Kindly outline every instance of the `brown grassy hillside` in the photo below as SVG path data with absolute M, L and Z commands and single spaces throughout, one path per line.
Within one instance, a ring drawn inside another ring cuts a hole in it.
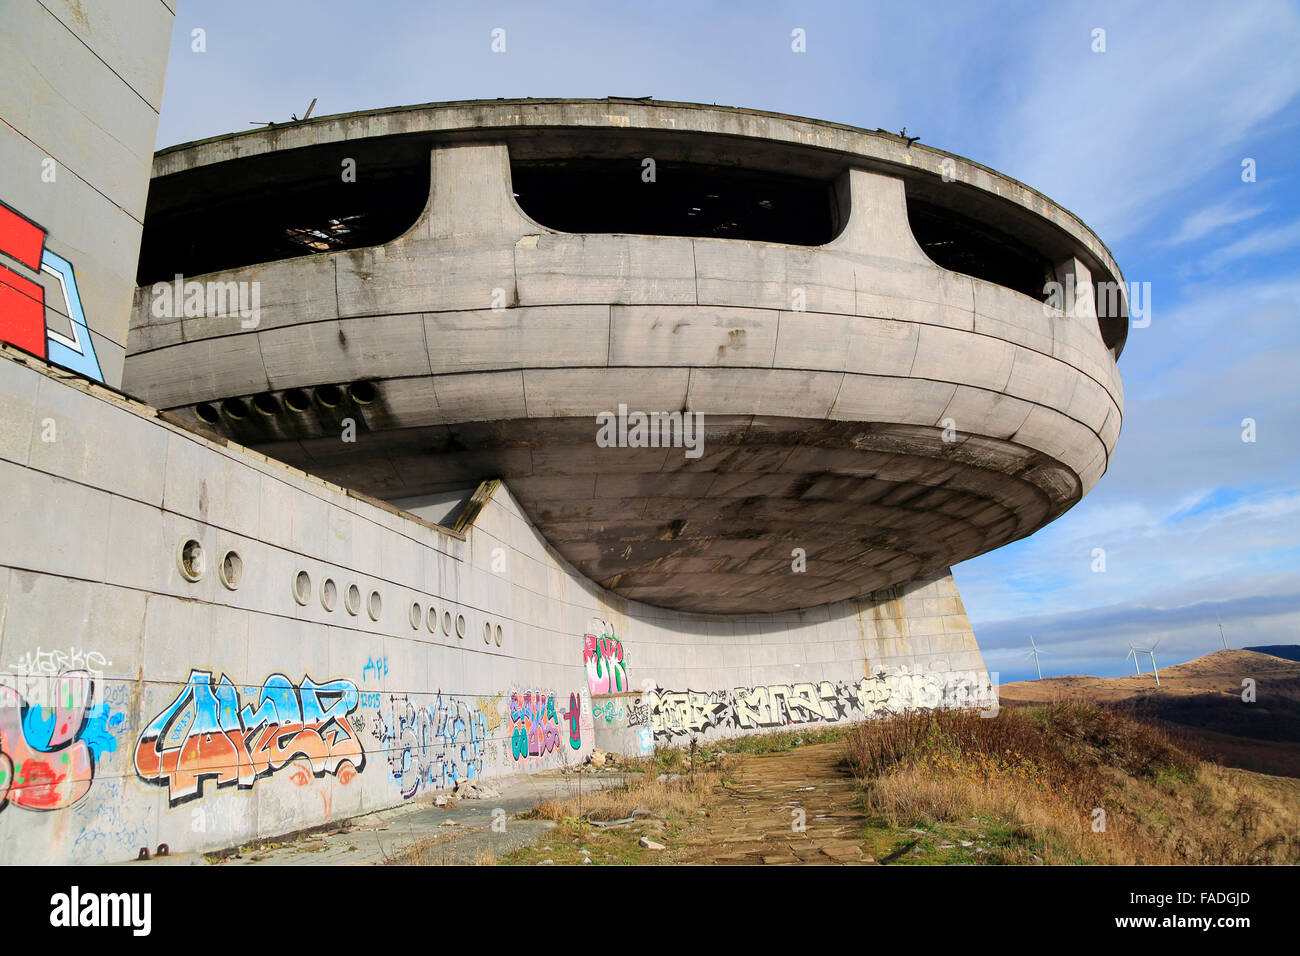
M 1112 678 L 1075 675 L 1001 685 L 999 692 L 1004 707 L 1071 701 L 1088 701 L 1118 705 L 1134 717 L 1172 730 L 1186 748 L 1225 765 L 1261 773 L 1300 778 L 1300 663 L 1250 651 L 1222 650 L 1187 662 L 1160 669 L 1160 686 L 1156 686 L 1147 661 L 1142 661 L 1146 674 Z M 1247 677 L 1255 681 L 1255 702 L 1242 701 L 1243 681 Z
M 1002 708 L 995 717 L 982 717 L 972 711 L 923 711 L 867 722 L 851 729 L 845 743 L 849 766 L 860 781 L 871 827 L 895 835 L 918 834 L 910 843 L 927 838 L 955 855 L 983 840 L 983 863 L 1211 864 L 1300 863 L 1300 780 L 1259 775 L 1200 760 L 1159 727 L 1134 719 L 1117 706 L 1075 701 Z M 965 862 L 935 857 L 929 862 Z

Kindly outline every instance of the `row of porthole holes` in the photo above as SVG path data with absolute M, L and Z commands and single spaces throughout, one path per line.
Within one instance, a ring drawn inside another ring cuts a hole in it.
M 193 409 L 198 420 L 210 425 L 217 425 L 223 416 L 230 421 L 240 421 L 250 418 L 254 412 L 269 418 L 278 415 L 285 409 L 298 414 L 306 413 L 314 401 L 326 410 L 336 408 L 349 398 L 358 405 L 369 405 L 377 398 L 377 389 L 371 381 L 360 381 L 345 386 L 335 385 L 323 385 L 310 389 L 293 388 L 286 391 L 279 398 L 271 392 L 260 393 L 249 398 L 230 398 L 217 403 L 200 402 Z
M 180 572 L 187 581 L 198 582 L 206 571 L 206 554 L 200 542 L 195 539 L 189 538 L 181 540 L 177 552 L 177 561 Z M 241 582 L 244 570 L 242 558 L 235 550 L 226 550 L 218 564 L 218 576 L 222 584 L 229 590 L 236 590 Z
M 310 604 L 312 594 L 312 582 L 309 572 L 299 569 L 294 578 L 292 588 L 294 599 L 301 607 Z M 327 612 L 333 612 L 338 603 L 339 590 L 336 582 L 331 578 L 325 578 L 321 584 L 319 599 L 322 606 Z M 356 616 L 360 613 L 362 605 L 362 591 L 356 584 L 350 584 L 343 595 L 343 606 L 350 615 Z M 371 590 L 365 603 L 366 614 L 374 621 L 378 621 L 382 612 L 382 598 L 377 590 Z
M 436 634 L 439 628 L 439 616 L 436 606 L 430 605 L 425 609 L 417 602 L 412 602 L 408 616 L 412 629 L 418 630 L 423 622 L 429 633 Z M 450 636 L 454 632 L 459 639 L 466 637 L 467 627 L 465 616 L 459 613 L 453 618 L 451 610 L 444 610 L 441 617 L 441 627 L 443 634 Z M 295 600 L 304 607 L 310 602 L 312 590 L 311 579 L 308 572 L 300 570 L 295 576 L 293 588 Z M 337 603 L 337 586 L 332 579 L 327 578 L 322 582 L 320 596 L 321 605 L 328 611 L 333 611 Z M 344 598 L 344 608 L 353 616 L 358 615 L 361 604 L 361 590 L 353 583 L 348 588 Z M 382 612 L 382 598 L 377 590 L 371 590 L 366 603 L 366 611 L 371 620 L 378 621 Z M 485 622 L 483 628 L 484 643 L 490 644 L 494 638 L 497 647 L 502 646 L 503 632 L 502 625 Z
M 178 564 L 183 577 L 192 582 L 198 581 L 206 569 L 206 556 L 200 542 L 192 538 L 182 540 L 178 548 Z M 227 550 L 218 567 L 218 575 L 223 585 L 232 590 L 237 589 L 243 577 L 243 560 L 235 550 Z M 440 616 L 435 606 L 430 605 L 424 610 L 418 602 L 412 602 L 408 618 L 413 629 L 418 629 L 423 622 L 430 634 L 437 634 Z M 307 571 L 299 570 L 293 579 L 293 597 L 303 607 L 310 603 L 312 592 L 311 577 Z M 441 629 L 448 637 L 454 631 L 459 639 L 464 639 L 468 630 L 465 616 L 459 613 L 453 618 L 451 610 L 444 610 L 441 617 Z M 333 578 L 326 578 L 321 585 L 319 600 L 326 611 L 332 612 L 338 603 L 338 588 Z M 359 615 L 361 607 L 361 589 L 355 584 L 350 584 L 344 596 L 344 607 L 351 616 Z M 501 625 L 486 620 L 483 625 L 483 639 L 485 644 L 495 643 L 497 647 L 502 647 L 503 629 Z M 378 621 L 382 612 L 382 598 L 377 590 L 372 590 L 366 601 L 366 611 L 371 620 Z

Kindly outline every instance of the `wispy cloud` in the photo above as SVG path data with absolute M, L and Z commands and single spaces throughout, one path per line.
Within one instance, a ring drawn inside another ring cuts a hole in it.
M 1199 264 L 1203 271 L 1214 272 L 1244 259 L 1257 259 L 1292 250 L 1300 243 L 1300 220 L 1288 224 L 1261 228 L 1202 257 Z
M 1245 137 L 1273 118 L 1300 94 L 1300 13 L 1292 4 L 1278 1 L 1216 7 L 1212 16 L 1190 15 L 1186 5 L 1178 2 L 1118 3 L 1060 7 L 1036 25 L 1041 41 L 1026 71 L 1034 80 L 1008 107 L 999 126 L 999 167 L 1018 174 L 1087 220 L 1112 242 L 1136 231 L 1160 211 L 1170 199 L 1217 165 L 1237 171 Z M 1106 29 L 1106 52 L 1093 53 L 1089 41 L 1093 28 Z
M 1265 211 L 1267 207 L 1260 205 L 1243 205 L 1240 199 L 1234 198 L 1197 211 L 1186 217 L 1176 233 L 1167 240 L 1166 245 L 1178 245 L 1196 240 L 1229 226 L 1252 219 Z

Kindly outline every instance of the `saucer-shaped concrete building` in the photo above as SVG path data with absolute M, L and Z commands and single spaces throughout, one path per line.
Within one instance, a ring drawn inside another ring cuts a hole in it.
M 673 610 L 718 613 L 790 611 L 858 597 L 925 577 L 1035 531 L 1076 503 L 1104 473 L 1119 431 L 1123 397 L 1115 364 L 1126 330 L 1125 316 L 1046 307 L 1048 282 L 1121 285 L 1118 267 L 1093 232 L 1039 194 L 990 170 L 895 136 L 754 111 L 644 101 L 529 100 L 455 103 L 341 116 L 184 145 L 158 154 L 150 191 L 126 390 L 303 470 L 413 510 L 470 495 L 481 480 L 502 479 L 545 539 L 585 576 L 624 597 Z M 676 448 L 599 446 L 595 416 L 619 410 L 704 415 L 699 457 Z M 219 284 L 260 282 L 258 322 L 152 313 L 176 274 Z M 339 441 L 346 418 L 355 422 L 356 442 Z M 806 571 L 791 573 L 794 548 L 806 555 Z
M 103 332 L 125 345 L 120 394 L 0 345 L 0 403 L 23 441 L 0 441 L 0 476 L 14 487 L 0 514 L 5 656 L 39 646 L 52 631 L 99 640 L 98 669 L 58 672 L 109 710 L 91 711 L 122 745 L 87 747 L 72 782 L 32 794 L 52 814 L 0 813 L 0 846 L 45 845 L 52 860 L 127 859 L 143 843 L 169 842 L 174 851 L 232 845 L 393 806 L 430 789 L 582 761 L 594 747 L 641 755 L 659 744 L 874 717 L 919 706 L 988 706 L 993 690 L 949 567 L 1041 529 L 1080 500 L 1108 468 L 1124 404 L 1116 365 L 1128 327 L 1123 278 L 1106 247 L 1082 221 L 1030 188 L 973 162 L 890 133 L 744 109 L 612 98 L 454 102 L 312 118 L 165 149 L 154 157 L 129 329 Z M 126 837 L 93 829 L 111 800 Z M 45 527 L 53 510 L 85 516 L 76 526 Z M 210 809 L 211 829 L 194 832 L 190 804 Z M 62 422 L 58 443 L 39 439 L 51 416 Z M 37 219 L 41 193 L 19 198 Z

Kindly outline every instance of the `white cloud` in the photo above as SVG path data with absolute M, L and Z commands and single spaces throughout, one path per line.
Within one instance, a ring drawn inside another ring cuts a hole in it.
M 1214 272 L 1229 264 L 1245 259 L 1271 256 L 1291 249 L 1300 243 L 1300 220 L 1289 224 L 1258 229 L 1239 239 L 1208 254 L 1200 260 L 1200 268 L 1206 272 Z
M 1230 199 L 1202 209 L 1186 217 L 1176 233 L 1166 241 L 1168 245 L 1176 245 L 1196 240 L 1231 225 L 1246 221 L 1259 215 L 1266 210 L 1267 206 L 1242 206 L 1239 199 Z
M 1105 4 L 1090 9 L 1064 7 L 1038 28 L 1043 39 L 1025 72 L 1035 80 L 1025 96 L 1011 104 L 999 129 L 1000 157 L 991 164 L 1021 178 L 1080 215 L 1110 243 L 1134 232 L 1160 210 L 1163 202 L 1218 165 L 1238 167 L 1247 136 L 1271 119 L 1300 93 L 1300 14 L 1292 5 L 1276 1 L 1215 8 L 1213 16 L 1193 15 L 1183 3 Z M 1090 31 L 1098 25 L 1107 29 L 1107 51 L 1093 54 L 1089 46 Z

